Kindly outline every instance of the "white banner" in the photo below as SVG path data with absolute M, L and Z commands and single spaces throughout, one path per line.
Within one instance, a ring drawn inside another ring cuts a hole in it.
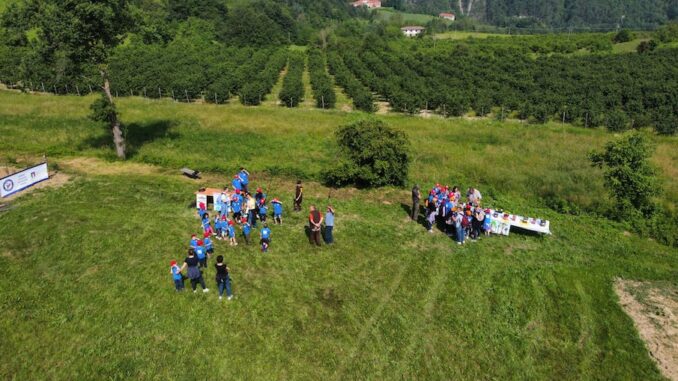
M 48 179 L 49 177 L 47 163 L 42 163 L 32 167 L 28 168 L 0 179 L 0 197 L 6 197 L 29 187 L 35 184 Z

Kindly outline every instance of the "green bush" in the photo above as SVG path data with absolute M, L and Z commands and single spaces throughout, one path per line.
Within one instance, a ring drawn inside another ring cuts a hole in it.
M 629 127 L 629 120 L 627 115 L 623 111 L 619 110 L 611 110 L 607 115 L 606 121 L 606 125 L 609 131 L 617 132 L 626 131 Z
M 335 186 L 342 186 L 352 184 L 362 187 L 376 187 L 390 185 L 403 186 L 407 180 L 409 159 L 409 141 L 404 133 L 390 128 L 382 122 L 377 120 L 363 120 L 341 127 L 336 133 L 336 137 L 341 153 L 338 163 L 331 169 L 323 173 L 323 178 L 326 183 Z
M 622 43 L 631 41 L 634 38 L 633 33 L 626 29 L 623 29 L 617 33 L 613 38 L 614 43 Z

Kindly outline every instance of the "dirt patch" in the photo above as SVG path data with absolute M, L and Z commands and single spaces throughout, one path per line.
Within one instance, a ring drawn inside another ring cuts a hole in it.
M 620 300 L 621 305 L 627 314 L 633 319 L 635 327 L 646 344 L 650 355 L 655 361 L 662 374 L 670 380 L 678 381 L 678 289 L 670 286 L 662 287 L 648 283 L 618 279 L 615 283 L 615 290 Z
M 112 175 L 139 175 L 158 174 L 162 173 L 162 169 L 158 167 L 146 164 L 126 162 L 108 162 L 97 158 L 80 157 L 62 160 L 58 163 L 64 168 L 87 174 Z
M 50 171 L 50 176 L 48 180 L 43 181 L 21 191 L 2 199 L 2 201 L 10 201 L 39 189 L 60 187 L 67 183 L 72 178 L 68 175 L 60 172 L 54 172 Z M 22 168 L 11 166 L 0 166 L 0 177 L 4 177 L 21 170 Z

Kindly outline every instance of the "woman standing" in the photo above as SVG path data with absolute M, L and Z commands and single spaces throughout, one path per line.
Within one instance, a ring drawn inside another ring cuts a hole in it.
M 205 282 L 203 278 L 201 270 L 199 268 L 199 260 L 196 255 L 193 249 L 188 249 L 188 255 L 183 264 L 179 272 L 183 272 L 187 268 L 187 275 L 191 282 L 191 286 L 194 293 L 196 292 L 196 287 L 199 282 L 204 292 L 210 291 L 206 286 Z
M 227 265 L 223 261 L 223 256 L 219 255 L 217 258 L 217 263 L 215 264 L 216 272 L 216 281 L 219 293 L 219 300 L 222 300 L 222 296 L 225 289 L 227 295 L 227 299 L 230 300 L 232 299 L 231 285 L 231 281 L 229 273 L 229 269 Z
M 333 237 L 334 218 L 335 212 L 332 206 L 328 205 L 325 217 L 325 241 L 327 244 L 331 244 L 334 242 Z

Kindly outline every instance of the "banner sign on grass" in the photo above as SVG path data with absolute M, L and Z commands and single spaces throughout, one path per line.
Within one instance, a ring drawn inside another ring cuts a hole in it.
M 0 179 L 0 197 L 8 197 L 8 196 L 18 192 L 49 178 L 47 163 L 42 163 L 23 170 Z

